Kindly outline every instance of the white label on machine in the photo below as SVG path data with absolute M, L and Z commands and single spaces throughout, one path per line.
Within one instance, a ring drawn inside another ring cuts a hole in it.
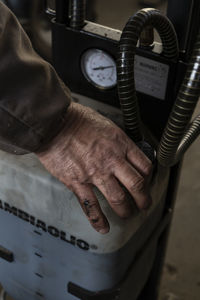
M 165 64 L 143 57 L 136 55 L 135 58 L 135 74 L 136 74 L 135 78 L 136 90 L 143 93 L 154 97 L 163 100 L 165 99 L 166 90 L 167 86 L 168 74 L 169 70 L 169 66 Z

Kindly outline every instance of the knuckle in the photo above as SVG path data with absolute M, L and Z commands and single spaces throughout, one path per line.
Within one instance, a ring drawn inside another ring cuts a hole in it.
M 93 214 L 89 216 L 88 215 L 88 219 L 93 225 L 94 226 L 98 224 L 99 225 L 100 220 L 100 216 L 96 215 L 97 214 Z
M 153 167 L 152 163 L 151 162 L 147 163 L 144 167 L 144 171 L 145 175 L 149 176 L 151 174 Z
M 104 174 L 101 173 L 100 175 L 95 177 L 93 180 L 93 184 L 96 186 L 100 187 L 105 186 L 107 179 L 104 175 Z
M 110 199 L 110 203 L 113 205 L 120 206 L 120 205 L 124 205 L 126 202 L 126 200 L 125 195 L 121 195 L 120 197 L 119 194 L 116 198 L 116 196 L 112 196 Z
M 121 168 L 125 165 L 125 161 L 124 157 L 119 156 L 115 155 L 115 157 L 113 157 L 114 166 L 117 168 Z
M 104 225 L 103 222 L 102 217 L 98 215 L 91 215 L 88 219 L 93 226 L 96 227 L 102 227 Z
M 84 212 L 89 220 L 90 222 L 92 219 L 96 219 L 99 217 L 97 217 L 99 213 L 98 210 L 98 206 L 95 202 L 85 199 L 84 199 L 81 204 L 82 207 Z
M 97 167 L 93 164 L 93 165 L 89 167 L 88 172 L 88 178 L 86 179 L 88 182 L 88 179 L 94 176 L 97 171 Z
M 140 192 L 144 190 L 145 182 L 143 177 L 140 177 L 134 182 L 135 183 L 130 186 L 130 190 L 132 193 L 136 192 Z
M 97 231 L 103 233 L 107 233 L 109 230 L 109 226 L 107 222 L 106 221 L 103 216 L 99 215 L 94 215 L 88 218 L 88 219 L 93 228 Z
M 84 207 L 93 211 L 95 211 L 97 209 L 97 205 L 96 201 L 90 198 L 91 199 L 86 198 L 83 198 L 82 197 L 81 202 L 84 206 Z

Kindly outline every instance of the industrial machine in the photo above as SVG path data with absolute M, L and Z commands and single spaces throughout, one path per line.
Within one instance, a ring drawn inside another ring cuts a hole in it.
M 154 165 L 154 173 L 151 184 L 151 192 L 154 205 L 146 212 L 139 212 L 135 206 L 134 216 L 127 220 L 121 220 L 111 209 L 106 200 L 96 188 L 95 192 L 104 212 L 109 220 L 111 229 L 109 234 L 103 236 L 93 230 L 83 214 L 74 194 L 45 170 L 34 155 L 15 156 L 1 151 L 0 156 L 0 281 L 7 292 L 16 300 L 46 299 L 73 300 L 77 299 L 88 300 L 156 300 L 160 276 L 173 209 L 182 156 L 199 133 L 199 116 L 190 125 L 189 123 L 200 93 L 200 36 L 198 35 L 200 6 L 199 1 L 168 1 L 168 18 L 155 9 L 148 8 L 140 11 L 129 19 L 122 32 L 94 23 L 85 21 L 85 2 L 80 0 L 71 2 L 58 0 L 56 6 L 52 6 L 52 1 L 47 2 L 47 11 L 52 14 L 52 37 L 53 63 L 59 75 L 72 91 L 74 100 L 91 107 L 112 120 L 124 129 L 127 133 L 152 160 Z M 153 27 L 157 30 L 161 39 L 161 43 L 155 42 L 153 36 Z M 174 6 L 180 4 L 179 10 Z M 187 16 L 188 24 L 184 23 Z

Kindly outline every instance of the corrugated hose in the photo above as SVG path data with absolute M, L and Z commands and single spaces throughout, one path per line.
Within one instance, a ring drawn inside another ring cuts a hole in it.
M 192 55 L 187 68 L 186 74 L 180 89 L 178 95 L 161 140 L 160 146 L 158 152 L 158 160 L 160 164 L 167 167 L 172 166 L 178 162 L 181 158 L 185 152 L 198 136 L 200 132 L 200 115 L 197 116 L 191 124 L 189 124 L 200 95 L 200 31 L 199 31 Z
M 136 142 L 139 142 L 144 139 L 141 131 L 141 123 L 135 87 L 134 72 L 134 61 L 137 43 L 140 36 L 145 27 L 151 26 L 157 30 L 161 39 L 163 47 L 163 56 L 172 60 L 177 60 L 179 51 L 178 50 L 178 43 L 176 34 L 173 26 L 169 20 L 156 9 L 148 8 L 146 9 L 142 9 L 129 19 L 123 30 L 119 44 L 119 51 L 117 61 L 118 90 L 118 93 L 122 111 L 123 112 L 125 128 L 128 135 Z

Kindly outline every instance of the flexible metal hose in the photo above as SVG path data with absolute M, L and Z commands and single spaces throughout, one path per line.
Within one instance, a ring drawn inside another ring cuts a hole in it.
M 197 103 L 198 99 L 200 95 L 200 32 L 199 32 L 196 43 L 194 47 L 193 53 L 188 66 L 184 80 L 179 92 L 167 125 L 162 138 L 158 152 L 158 160 L 161 165 L 166 166 L 170 166 L 174 165 L 181 156 L 196 138 L 200 130 L 200 117 L 198 116 L 190 126 L 189 131 L 185 131 L 189 123 Z
M 199 135 L 200 133 L 200 115 L 198 115 L 190 125 L 181 142 L 179 148 L 178 146 L 178 151 L 177 151 L 175 159 L 175 163 L 179 161 L 183 155 Z
M 84 0 L 71 0 L 71 16 L 70 27 L 76 29 L 80 29 L 84 26 L 85 22 L 86 5 L 86 1 Z
M 141 10 L 129 19 L 124 29 L 123 29 L 119 45 L 119 52 L 117 60 L 118 88 L 118 92 L 122 110 L 123 111 L 125 128 L 128 135 L 132 137 L 135 142 L 141 141 L 143 139 L 140 127 L 141 125 L 137 98 L 135 89 L 134 74 L 134 58 L 136 51 L 136 46 L 141 33 L 147 25 L 153 26 L 159 33 L 163 46 L 163 55 L 167 58 L 174 60 L 178 59 L 178 43 L 175 31 L 170 21 L 157 10 L 150 8 Z

